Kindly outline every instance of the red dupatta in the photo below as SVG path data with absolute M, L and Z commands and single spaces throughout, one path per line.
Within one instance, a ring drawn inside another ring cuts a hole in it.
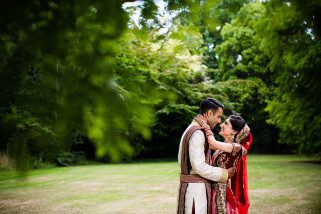
M 239 203 L 237 204 L 238 212 L 240 214 L 247 214 L 250 203 L 248 195 L 248 191 L 247 170 L 247 154 L 246 154 L 241 158 L 239 159 L 237 167 L 237 172 L 233 178 L 231 180 L 231 188 L 234 194 L 235 198 Z M 252 137 L 251 133 L 248 133 L 248 136 L 244 138 L 240 144 L 248 151 L 252 143 L 253 138 Z

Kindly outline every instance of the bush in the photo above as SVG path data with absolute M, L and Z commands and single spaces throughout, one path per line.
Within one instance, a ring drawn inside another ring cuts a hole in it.
M 61 151 L 58 155 L 58 156 L 55 161 L 58 166 L 65 166 L 78 165 L 84 162 L 85 160 L 85 153 L 83 152 L 69 152 Z

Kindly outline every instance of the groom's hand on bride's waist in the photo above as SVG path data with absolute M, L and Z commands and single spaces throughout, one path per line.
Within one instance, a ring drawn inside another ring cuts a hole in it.
M 226 170 L 228 170 L 228 178 L 232 178 L 234 175 L 236 171 L 236 168 L 234 167 L 232 167 Z

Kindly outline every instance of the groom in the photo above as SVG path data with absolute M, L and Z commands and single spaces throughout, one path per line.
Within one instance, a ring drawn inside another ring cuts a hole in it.
M 211 155 L 210 149 L 208 144 L 206 141 L 206 136 L 197 122 L 194 119 L 191 124 L 187 128 L 183 134 L 180 142 L 178 156 L 178 160 L 180 168 L 180 183 L 178 197 L 178 201 L 177 214 L 204 214 L 209 213 L 211 193 L 211 181 L 220 182 L 226 182 L 228 178 L 232 177 L 234 173 L 233 167 L 227 170 L 219 167 L 214 167 L 210 165 Z M 214 98 L 207 98 L 200 103 L 200 113 L 204 118 L 212 130 L 217 124 L 221 123 L 221 117 L 223 113 L 224 105 Z

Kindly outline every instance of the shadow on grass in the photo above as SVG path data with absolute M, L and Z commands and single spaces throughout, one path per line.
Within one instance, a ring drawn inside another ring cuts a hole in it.
M 321 165 L 321 160 L 300 160 L 296 161 L 290 161 L 293 162 L 307 164 L 312 164 Z
M 146 159 L 142 158 L 144 159 L 137 159 L 130 162 L 128 163 L 151 163 L 166 162 L 178 162 L 177 157 L 176 159 L 174 158 L 168 158 L 152 159 Z

